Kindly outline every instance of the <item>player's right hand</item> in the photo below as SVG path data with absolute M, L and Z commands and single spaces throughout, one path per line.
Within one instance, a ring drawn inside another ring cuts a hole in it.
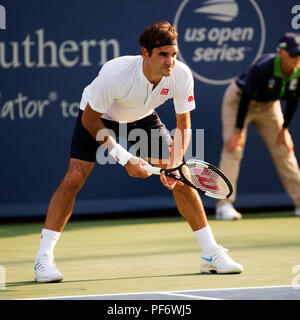
M 148 165 L 150 164 L 140 158 L 134 156 L 132 157 L 131 157 L 125 166 L 124 166 L 127 172 L 130 177 L 139 178 L 147 178 L 153 174 L 147 172 L 143 167 L 144 165 Z

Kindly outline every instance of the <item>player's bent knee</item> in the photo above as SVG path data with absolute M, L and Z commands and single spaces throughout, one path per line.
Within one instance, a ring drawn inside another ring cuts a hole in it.
M 93 167 L 93 164 L 84 164 L 73 162 L 74 163 L 71 162 L 68 170 L 66 174 L 62 183 L 63 188 L 72 192 L 78 192 L 85 182 L 91 171 Z
M 67 190 L 69 190 L 73 192 L 78 192 L 84 183 L 86 179 L 86 177 L 81 174 L 81 173 L 77 171 L 73 171 L 72 173 L 67 174 L 63 181 L 63 187 Z

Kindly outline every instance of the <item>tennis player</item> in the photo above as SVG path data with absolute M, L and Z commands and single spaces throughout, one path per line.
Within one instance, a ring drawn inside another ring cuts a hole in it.
M 247 127 L 249 123 L 253 123 L 268 149 L 286 191 L 294 203 L 296 216 L 300 216 L 300 173 L 298 163 L 294 151 L 294 144 L 288 128 L 298 106 L 300 93 L 300 35 L 292 33 L 286 33 L 281 38 L 278 44 L 277 53 L 263 55 L 231 84 L 227 89 L 224 96 L 222 108 L 223 140 L 223 149 L 221 154 L 220 169 L 225 172 L 233 186 L 234 193 L 229 199 L 217 201 L 216 207 L 216 218 L 222 220 L 240 219 L 241 215 L 233 206 L 236 196 L 236 186 L 247 134 Z M 285 109 L 283 114 L 281 107 L 281 99 L 286 101 Z
M 72 212 L 76 196 L 94 167 L 97 150 L 100 144 L 107 149 L 109 153 L 128 173 L 130 177 L 141 178 L 147 178 L 151 175 L 142 167 L 148 162 L 166 168 L 173 168 L 181 163 L 190 140 L 191 123 L 190 113 L 195 107 L 193 88 L 194 84 L 191 72 L 187 66 L 176 59 L 178 51 L 177 42 L 178 35 L 175 27 L 166 22 L 160 22 L 146 28 L 140 36 L 141 55 L 120 57 L 112 60 L 103 65 L 98 75 L 83 91 L 78 117 L 73 136 L 69 166 L 65 175 L 50 201 L 37 255 L 34 265 L 36 282 L 48 282 L 61 281 L 63 276 L 56 266 L 54 260 L 54 248 Z M 226 249 L 218 245 L 208 224 L 205 212 L 199 195 L 197 191 L 171 178 L 167 177 L 162 172 L 161 181 L 164 186 L 172 190 L 177 207 L 182 216 L 187 220 L 202 250 L 202 256 L 200 264 L 200 272 L 233 273 L 240 273 L 244 270 L 241 265 L 233 261 L 228 255 Z M 142 129 L 146 134 L 149 150 L 145 160 L 130 153 L 116 142 L 116 138 L 122 130 L 123 126 L 127 128 L 128 136 L 133 129 Z M 176 131 L 172 141 L 168 131 L 156 113 L 155 109 L 171 98 L 173 99 L 177 123 Z M 151 130 L 157 129 L 159 133 L 159 148 L 151 148 Z M 184 131 L 189 133 L 184 135 Z

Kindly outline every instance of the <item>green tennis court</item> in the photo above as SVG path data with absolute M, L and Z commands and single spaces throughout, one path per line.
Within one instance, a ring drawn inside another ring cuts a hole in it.
M 0 299 L 14 299 L 52 297 L 119 294 L 126 293 L 213 289 L 273 286 L 290 286 L 296 283 L 299 277 L 300 253 L 300 218 L 294 216 L 292 211 L 274 213 L 244 214 L 242 221 L 217 221 L 209 216 L 209 221 L 217 241 L 229 251 L 230 256 L 244 266 L 245 272 L 239 275 L 205 275 L 199 273 L 200 257 L 200 249 L 188 225 L 180 216 L 145 218 L 115 219 L 108 220 L 104 219 L 80 221 L 72 220 L 68 223 L 55 249 L 56 264 L 65 277 L 62 283 L 37 284 L 33 280 L 33 262 L 38 248 L 42 222 L 28 223 L 7 223 L 0 226 L 0 260 L 2 284 L 0 288 Z M 297 268 L 299 274 L 294 273 Z

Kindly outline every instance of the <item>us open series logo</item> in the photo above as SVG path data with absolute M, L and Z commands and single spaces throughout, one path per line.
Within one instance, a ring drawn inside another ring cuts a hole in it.
M 179 52 L 178 57 L 190 67 L 193 73 L 195 78 L 203 82 L 215 85 L 223 85 L 229 83 L 244 69 L 263 53 L 265 42 L 265 25 L 264 18 L 260 9 L 254 0 L 183 0 L 181 4 L 178 8 L 174 20 L 174 25 L 178 28 L 179 34 Z

